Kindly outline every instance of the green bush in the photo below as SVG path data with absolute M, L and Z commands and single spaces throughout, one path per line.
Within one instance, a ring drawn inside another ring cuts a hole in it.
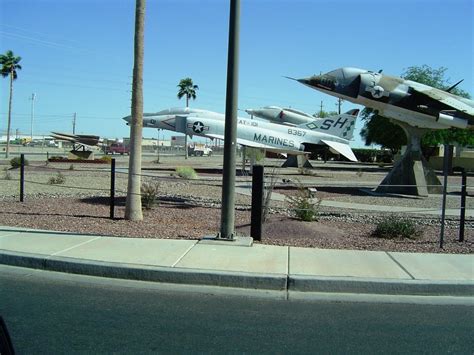
M 372 149 L 360 148 L 354 148 L 353 151 L 355 155 L 360 162 L 377 162 L 390 163 L 394 160 L 391 152 L 387 150 Z
M 10 160 L 10 164 L 12 168 L 19 168 L 21 165 L 21 157 L 15 157 Z M 29 165 L 28 159 L 27 161 L 25 158 L 24 162 L 24 166 Z
M 174 170 L 176 170 L 176 174 L 180 177 L 186 179 L 197 179 L 198 176 L 194 169 L 191 167 L 178 167 Z
M 64 184 L 66 180 L 66 178 L 61 172 L 57 172 L 59 173 L 54 177 L 50 177 L 49 181 L 48 179 L 48 184 L 52 185 L 57 184 Z
M 413 239 L 417 237 L 421 234 L 421 230 L 417 228 L 416 224 L 410 219 L 393 216 L 385 218 L 377 224 L 376 228 L 372 234 L 372 236 L 379 238 L 392 239 L 398 238 L 402 239 L 404 238 Z
M 146 209 L 151 209 L 155 204 L 158 196 L 160 184 L 157 182 L 143 182 L 140 189 L 141 190 L 141 194 L 142 204 L 145 208 Z
M 265 152 L 260 148 L 245 147 L 245 158 L 251 160 L 253 159 L 254 161 L 258 162 L 264 159 L 265 157 Z
M 298 182 L 297 189 L 297 193 L 293 196 L 287 196 L 287 201 L 294 213 L 297 218 L 304 221 L 313 221 L 317 219 L 320 201 L 316 202 L 315 203 L 311 201 L 311 192 L 299 183 Z

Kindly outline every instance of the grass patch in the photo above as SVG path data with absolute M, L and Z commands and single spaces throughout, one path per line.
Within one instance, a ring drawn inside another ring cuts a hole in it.
M 174 170 L 176 170 L 176 174 L 180 177 L 186 179 L 197 179 L 198 177 L 198 176 L 195 170 L 191 167 L 178 167 Z

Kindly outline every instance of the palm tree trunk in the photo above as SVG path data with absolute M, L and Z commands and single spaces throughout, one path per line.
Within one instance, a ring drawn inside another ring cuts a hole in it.
M 188 136 L 186 132 L 187 127 L 187 123 L 186 125 L 185 130 L 185 159 L 188 159 L 188 145 L 187 140 Z M 189 97 L 190 96 L 186 95 L 186 108 L 189 107 Z
M 7 139 L 5 157 L 7 160 L 9 157 L 9 149 L 10 141 L 11 121 L 12 102 L 13 90 L 13 72 L 14 68 L 10 73 L 10 87 L 9 106 L 8 114 L 7 129 Z
M 128 184 L 125 215 L 125 219 L 130 220 L 143 220 L 140 190 L 141 184 L 141 164 L 142 142 L 143 116 L 143 68 L 144 46 L 144 32 L 145 6 L 146 0 L 136 0 L 135 29 L 134 54 L 133 84 L 132 89 L 132 115 L 130 137 L 130 152 L 129 165 Z

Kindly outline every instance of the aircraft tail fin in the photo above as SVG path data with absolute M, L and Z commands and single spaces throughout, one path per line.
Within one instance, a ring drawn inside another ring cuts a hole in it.
M 338 115 L 331 116 L 326 118 L 317 118 L 312 122 L 299 125 L 300 128 L 307 129 L 329 134 L 342 138 L 349 140 L 353 139 L 353 134 L 357 117 L 360 109 L 352 109 L 345 113 Z

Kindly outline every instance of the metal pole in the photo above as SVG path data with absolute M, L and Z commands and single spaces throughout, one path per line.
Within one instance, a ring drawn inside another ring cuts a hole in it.
M 444 144 L 444 151 L 443 168 L 444 176 L 443 189 L 442 210 L 441 224 L 440 237 L 440 248 L 443 248 L 444 236 L 445 223 L 446 201 L 447 189 L 448 167 L 448 162 L 449 154 L 448 150 L 449 148 L 448 144 Z
M 115 203 L 115 158 L 111 159 L 111 172 L 110 191 L 110 219 L 114 219 Z
M 462 179 L 461 198 L 460 217 L 459 238 L 459 242 L 463 242 L 464 240 L 465 218 L 466 200 L 467 192 L 467 175 L 465 170 L 463 169 L 461 173 L 462 175 Z
M 255 240 L 261 241 L 262 231 L 262 222 L 263 200 L 264 178 L 264 167 L 260 165 L 256 165 L 253 167 L 252 184 L 252 197 L 251 220 L 251 237 Z
M 226 104 L 224 142 L 224 155 L 223 178 L 222 196 L 221 229 L 217 239 L 234 240 L 235 212 L 235 171 L 237 123 L 238 89 L 239 43 L 240 9 L 240 0 L 230 0 L 229 40 L 228 55 L 227 77 Z
M 34 109 L 35 93 L 33 93 L 31 99 L 32 103 L 31 104 L 31 135 L 30 137 L 32 141 L 33 139 L 33 134 L 34 116 Z
M 76 113 L 74 113 L 73 116 L 73 123 L 72 121 L 73 128 L 72 133 L 75 134 L 76 120 Z
M 24 169 L 25 163 L 24 154 L 21 154 L 20 157 L 20 202 L 24 202 Z

